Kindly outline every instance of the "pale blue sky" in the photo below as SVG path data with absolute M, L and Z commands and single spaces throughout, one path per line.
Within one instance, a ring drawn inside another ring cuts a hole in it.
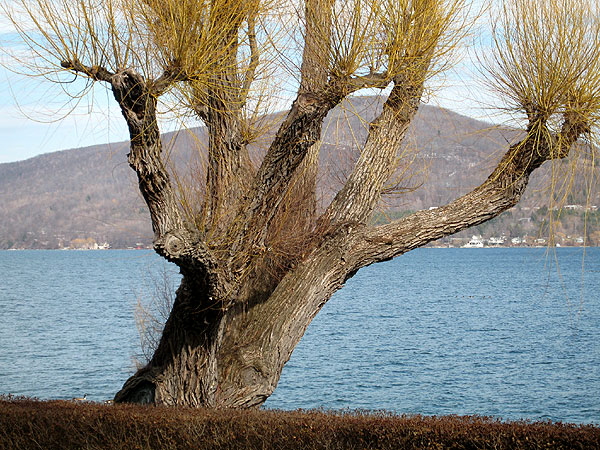
M 64 114 L 70 110 L 67 97 L 62 93 L 59 86 L 36 79 L 30 79 L 11 73 L 0 67 L 0 163 L 27 159 L 38 154 L 103 143 L 127 140 L 127 130 L 118 110 L 107 98 L 108 92 L 104 89 L 96 89 L 97 93 L 93 98 L 85 98 L 69 115 Z
M 114 101 L 109 97 L 110 93 L 104 89 L 96 89 L 97 93 L 91 105 L 85 98 L 73 112 L 62 119 L 61 107 L 68 99 L 64 95 L 60 96 L 60 89 L 53 85 L 40 86 L 37 80 L 22 79 L 1 69 L 0 74 L 0 155 L 0 163 L 16 161 L 30 158 L 38 154 L 105 143 L 127 140 L 128 136 L 125 123 Z M 434 94 L 426 99 L 427 103 L 448 108 L 463 114 L 493 122 L 492 111 L 486 111 L 484 103 L 480 103 L 484 95 L 481 87 L 476 85 L 471 73 L 456 71 L 441 82 L 442 87 L 435 90 Z
M 0 66 L 0 163 L 16 161 L 30 158 L 38 154 L 104 143 L 128 140 L 127 128 L 109 91 L 100 86 L 95 89 L 95 95 L 86 97 L 65 118 L 61 119 L 72 105 L 68 106 L 68 97 L 62 94 L 59 86 L 36 79 L 31 79 L 9 72 Z M 449 108 L 458 112 L 478 118 L 492 120 L 482 107 L 485 96 L 480 86 L 475 85 L 473 66 L 467 57 L 465 62 L 456 69 L 446 74 L 444 80 L 435 80 L 434 85 L 443 87 L 436 90 L 435 94 L 427 99 L 428 103 Z M 9 28 L 8 24 L 0 18 L 0 39 L 5 36 Z

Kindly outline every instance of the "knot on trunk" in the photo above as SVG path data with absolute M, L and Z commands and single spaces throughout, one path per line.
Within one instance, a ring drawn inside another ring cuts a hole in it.
M 176 258 L 180 256 L 184 251 L 186 247 L 184 241 L 180 237 L 173 235 L 168 235 L 165 240 L 164 244 L 164 248 L 168 255 Z
M 129 124 L 131 122 L 142 121 L 144 117 L 148 116 L 153 117 L 151 113 L 154 109 L 156 100 L 153 98 L 146 82 L 143 76 L 131 69 L 126 69 L 111 75 L 110 82 L 112 87 L 113 95 L 119 104 L 124 115 Z

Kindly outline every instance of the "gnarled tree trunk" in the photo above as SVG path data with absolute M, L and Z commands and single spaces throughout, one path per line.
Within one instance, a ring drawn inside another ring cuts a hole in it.
M 512 145 L 484 184 L 448 205 L 429 211 L 421 211 L 387 225 L 371 226 L 369 220 L 397 166 L 397 154 L 408 127 L 416 114 L 442 29 L 429 26 L 434 5 L 441 21 L 447 20 L 440 2 L 426 0 L 393 20 L 399 20 L 395 32 L 410 24 L 413 34 L 407 48 L 389 56 L 388 70 L 364 75 L 346 74 L 343 60 L 330 62 L 334 2 L 330 0 L 306 0 L 304 46 L 297 96 L 257 169 L 250 162 L 241 111 L 256 68 L 254 18 L 235 14 L 217 42 L 219 56 L 208 85 L 196 86 L 192 107 L 207 126 L 209 134 L 206 188 L 200 221 L 186 219 L 167 172 L 156 117 L 157 98 L 174 83 L 195 81 L 174 59 L 161 78 L 148 80 L 130 68 L 113 73 L 98 66 L 87 67 L 76 60 L 62 62 L 64 68 L 110 85 L 129 127 L 131 142 L 129 162 L 137 174 L 140 190 L 150 211 L 154 233 L 154 249 L 180 268 L 183 278 L 157 350 L 147 365 L 134 374 L 114 397 L 119 402 L 216 407 L 254 407 L 262 404 L 276 388 L 282 369 L 313 318 L 336 290 L 362 267 L 398 256 L 432 241 L 489 220 L 518 203 L 532 172 L 546 161 L 567 156 L 571 147 L 589 128 L 586 118 L 567 109 L 559 110 L 562 129 L 551 131 L 558 121 L 528 104 L 529 125 L 524 139 Z M 365 87 L 382 88 L 392 86 L 381 113 L 369 125 L 369 134 L 347 182 L 319 217 L 316 208 L 316 168 L 323 122 L 330 110 L 350 94 Z M 251 57 L 243 78 L 237 69 L 239 27 L 244 20 L 248 22 Z
M 277 278 L 267 269 L 270 249 L 252 257 L 249 264 L 252 272 L 232 289 L 232 284 L 227 285 L 235 295 L 225 301 L 216 299 L 224 292 L 219 280 L 218 268 L 229 264 L 225 261 L 213 265 L 214 274 L 207 270 L 203 253 L 191 244 L 176 245 L 178 255 L 170 254 L 170 259 L 180 265 L 184 276 L 159 346 L 149 364 L 131 377 L 116 397 L 116 401 L 216 407 L 251 407 L 261 405 L 274 391 L 283 368 L 311 321 L 336 290 L 361 267 L 397 256 L 432 241 L 491 219 L 518 202 L 527 184 L 530 174 L 545 161 L 552 158 L 551 144 L 530 133 L 525 139 L 511 147 L 497 168 L 481 186 L 446 206 L 430 211 L 421 211 L 391 224 L 373 227 L 357 221 L 342 221 L 331 227 L 314 242 L 306 242 L 309 250 Z M 566 123 L 563 129 L 563 145 L 570 134 L 569 146 L 581 131 Z M 160 249 L 168 255 L 174 250 L 167 246 Z M 186 251 L 197 257 L 189 259 L 183 256 Z M 349 214 L 355 214 L 355 209 L 348 208 Z M 188 250 L 180 251 L 186 245 L 191 246 Z
M 496 51 L 492 56 L 491 83 L 513 108 L 526 114 L 528 129 L 520 142 L 513 143 L 484 184 L 446 206 L 418 212 L 384 226 L 370 226 L 371 215 L 397 172 L 399 148 L 420 104 L 427 80 L 448 62 L 447 58 L 474 19 L 467 0 L 362 1 L 308 0 L 285 2 L 254 0 L 145 0 L 138 2 L 107 0 L 25 0 L 1 7 L 31 52 L 25 57 L 17 46 L 14 56 L 37 74 L 71 87 L 71 75 L 109 86 L 128 126 L 131 144 L 128 161 L 135 173 L 152 222 L 155 252 L 178 266 L 183 278 L 157 350 L 147 365 L 128 379 L 115 401 L 214 407 L 250 407 L 260 405 L 274 390 L 283 367 L 314 316 L 337 289 L 363 266 L 390 259 L 440 238 L 492 219 L 518 202 L 533 172 L 547 160 L 565 158 L 581 136 L 589 138 L 600 120 L 600 20 L 592 1 L 514 0 L 501 9 L 504 18 L 492 29 Z M 368 135 L 352 170 L 331 203 L 317 210 L 317 167 L 324 119 L 341 101 L 362 89 L 380 89 L 387 97 L 380 115 L 368 124 Z M 177 103 L 205 123 L 207 132 L 206 175 L 195 198 L 174 188 L 156 117 L 160 97 L 169 92 L 167 106 Z M 256 168 L 248 150 L 256 135 L 253 117 L 263 103 L 261 94 L 272 89 L 268 81 L 281 73 L 297 87 L 295 99 Z M 74 98 L 87 92 L 88 83 Z M 302 52 L 295 45 L 303 40 Z

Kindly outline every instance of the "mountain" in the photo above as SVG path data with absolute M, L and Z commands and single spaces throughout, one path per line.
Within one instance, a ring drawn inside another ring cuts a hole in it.
M 88 247 L 107 242 L 114 248 L 149 246 L 153 237 L 149 217 L 137 188 L 136 176 L 127 163 L 128 142 L 123 142 L 45 154 L 24 161 L 0 164 L 0 249 L 21 248 L 41 248 Z M 396 217 L 403 212 L 439 206 L 467 192 L 485 179 L 511 140 L 519 133 L 512 129 L 492 126 L 445 109 L 422 105 L 410 129 L 404 147 L 408 160 L 414 159 L 414 177 L 400 181 L 395 194 L 385 196 L 386 215 Z M 368 124 L 381 108 L 381 104 L 371 97 L 357 97 L 332 111 L 325 124 L 320 162 L 319 192 L 322 205 L 326 205 L 349 172 L 368 131 Z M 548 174 L 548 170 L 536 176 L 519 206 L 497 222 L 496 228 L 487 232 L 511 235 L 540 232 L 543 218 L 532 219 L 533 213 L 546 206 L 548 195 L 541 189 Z M 203 177 L 202 145 L 206 140 L 205 129 L 199 128 L 185 132 L 164 134 L 163 138 L 174 165 L 179 168 L 192 167 L 191 176 L 179 178 L 180 183 L 188 183 L 196 177 Z M 585 206 L 600 204 L 597 188 L 594 195 L 589 194 L 584 181 L 578 178 L 567 202 L 572 206 Z M 273 135 L 281 115 L 266 116 L 262 121 L 266 131 L 263 141 L 268 142 Z M 265 145 L 253 148 L 253 158 L 258 161 Z M 579 225 L 572 225 L 575 234 Z M 588 206 L 588 212 L 596 211 Z

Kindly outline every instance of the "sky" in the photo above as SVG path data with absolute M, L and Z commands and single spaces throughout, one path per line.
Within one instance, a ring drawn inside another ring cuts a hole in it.
M 0 163 L 10 162 L 27 159 L 39 154 L 104 143 L 122 141 L 128 138 L 126 125 L 115 102 L 107 97 L 110 92 L 105 89 L 97 89 L 93 97 L 84 98 L 76 105 L 63 94 L 59 86 L 37 79 L 31 79 L 12 73 L 0 67 Z
M 83 98 L 76 104 L 61 92 L 60 86 L 40 79 L 27 77 L 11 72 L 0 65 L 0 164 L 27 159 L 39 154 L 106 143 L 128 140 L 127 128 L 116 103 L 111 97 L 110 91 L 101 86 L 96 87 L 93 94 Z M 433 94 L 425 99 L 427 103 L 448 108 L 463 114 L 488 121 L 496 121 L 484 103 L 489 96 L 483 94 L 482 88 L 477 84 L 473 53 L 465 51 L 463 61 L 450 71 L 431 81 L 436 88 Z M 10 26 L 0 11 L 0 41 L 4 47 L 10 35 Z M 1 55 L 2 61 L 7 61 L 6 55 Z

